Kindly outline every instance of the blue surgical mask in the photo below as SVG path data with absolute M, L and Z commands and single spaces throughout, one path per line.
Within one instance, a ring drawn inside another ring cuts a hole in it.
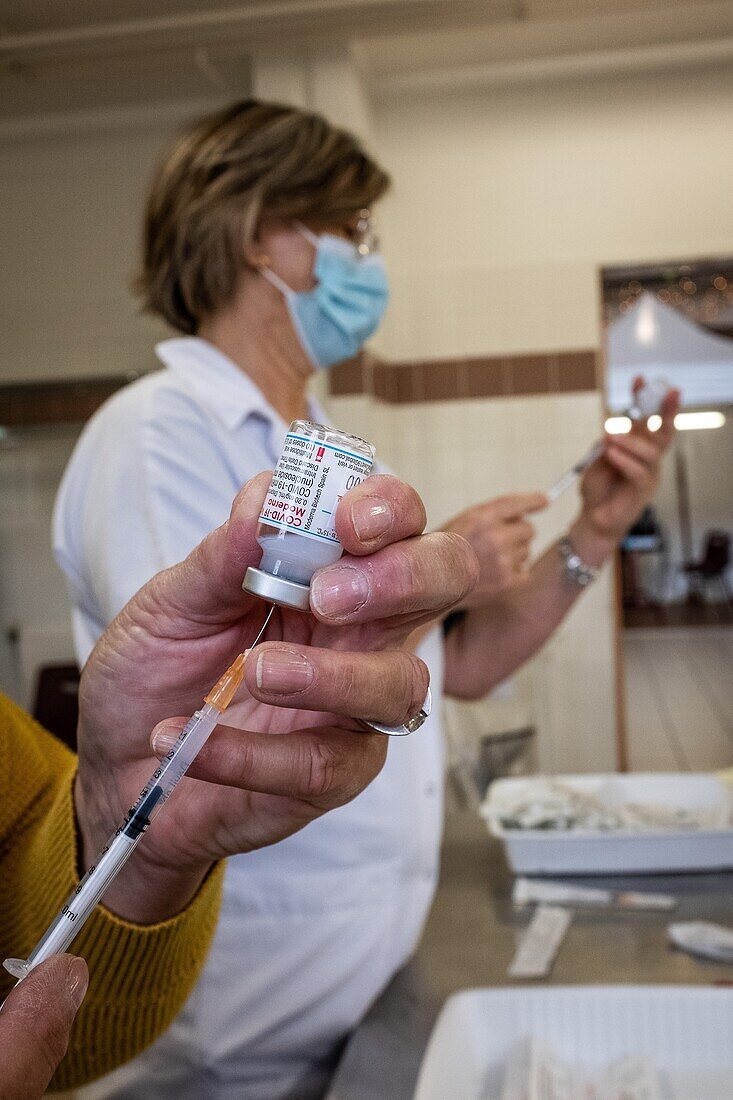
M 302 225 L 298 230 L 317 248 L 313 272 L 318 284 L 310 291 L 296 292 L 273 272 L 266 268 L 261 269 L 263 276 L 282 292 L 297 335 L 311 363 L 317 368 L 326 368 L 355 355 L 379 325 L 386 309 L 389 294 L 386 272 L 381 254 L 374 252 L 362 257 L 355 245 L 342 238 L 325 233 L 318 236 Z

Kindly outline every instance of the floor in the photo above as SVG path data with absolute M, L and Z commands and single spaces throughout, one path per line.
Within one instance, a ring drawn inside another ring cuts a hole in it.
M 634 771 L 701 771 L 733 766 L 733 627 L 698 627 L 626 630 L 624 640 L 627 705 L 627 729 L 630 769 Z

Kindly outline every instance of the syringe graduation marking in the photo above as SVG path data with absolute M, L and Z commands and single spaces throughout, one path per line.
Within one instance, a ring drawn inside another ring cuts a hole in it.
M 123 831 L 130 839 L 135 839 L 146 831 L 150 823 L 150 816 L 154 808 L 163 796 L 164 792 L 160 785 L 156 785 L 147 795 L 130 817 Z

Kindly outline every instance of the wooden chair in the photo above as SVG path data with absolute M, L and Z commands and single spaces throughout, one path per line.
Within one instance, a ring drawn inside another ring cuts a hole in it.
M 76 737 L 78 718 L 78 695 L 80 672 L 75 664 L 53 664 L 40 667 L 38 671 L 33 716 L 43 727 L 51 732 L 72 750 L 76 751 Z
M 688 579 L 688 599 L 704 601 L 710 586 L 719 593 L 728 608 L 733 602 L 726 575 L 731 559 L 731 539 L 727 532 L 720 530 L 709 530 L 705 536 L 703 556 L 698 560 L 685 563 L 682 568 Z

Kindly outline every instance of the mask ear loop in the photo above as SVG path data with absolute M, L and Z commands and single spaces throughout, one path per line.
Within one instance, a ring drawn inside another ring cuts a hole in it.
M 268 267 L 263 265 L 258 269 L 263 276 L 274 286 L 281 292 L 286 299 L 295 295 L 296 293 L 283 279 Z M 317 249 L 319 245 L 319 237 L 315 234 L 306 226 L 299 222 L 295 222 L 294 224 L 299 233 Z
M 261 275 L 275 287 L 287 299 L 293 296 L 296 292 L 278 275 L 268 267 L 263 266 L 258 269 Z
M 294 291 L 282 278 L 269 268 L 263 266 L 258 269 L 261 275 L 279 291 L 288 305 L 288 311 L 297 336 L 306 355 L 314 368 L 320 368 L 319 361 L 312 348 L 299 316 L 293 305 L 299 297 L 299 292 Z
M 317 249 L 320 243 L 320 237 L 302 223 L 296 221 L 294 224 L 299 233 Z

